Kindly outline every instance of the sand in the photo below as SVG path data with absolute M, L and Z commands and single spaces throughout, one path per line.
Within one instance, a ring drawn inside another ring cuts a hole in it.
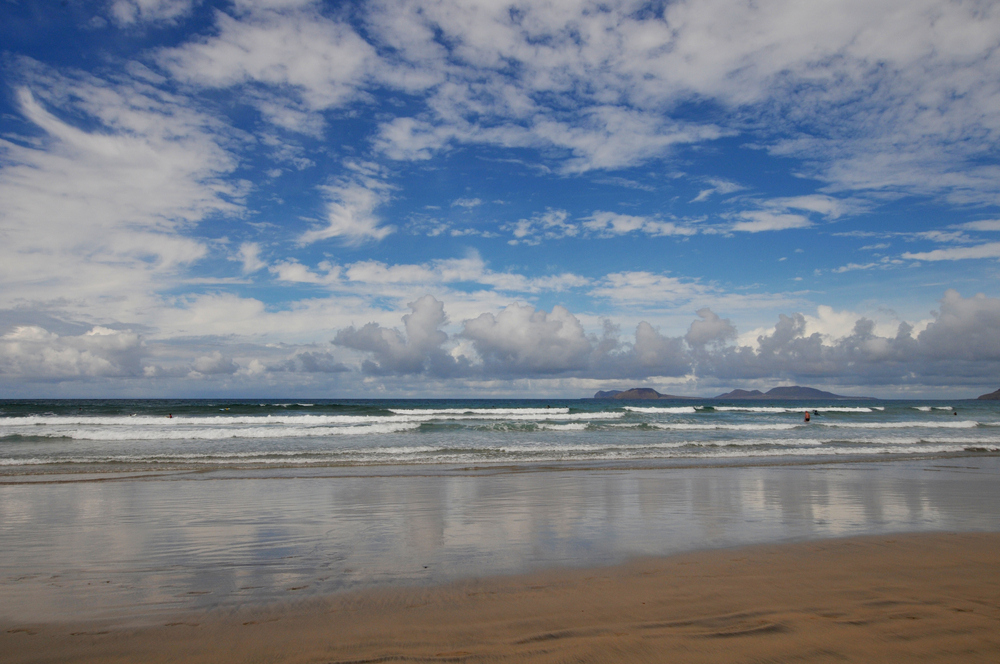
M 376 662 L 669 662 L 1000 661 L 1000 532 L 860 537 L 720 550 L 637 560 L 619 566 L 480 579 L 427 588 L 376 589 L 264 606 L 191 612 L 139 626 L 127 626 L 128 617 L 101 623 L 5 624 L 0 633 L 0 660 L 7 662 Z

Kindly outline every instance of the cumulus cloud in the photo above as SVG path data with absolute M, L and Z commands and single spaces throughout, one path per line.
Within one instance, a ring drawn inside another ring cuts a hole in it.
M 287 359 L 266 366 L 267 371 L 278 372 L 324 373 L 341 373 L 351 371 L 346 365 L 336 359 L 334 355 L 328 352 L 320 351 L 299 351 Z
M 465 322 L 461 336 L 471 341 L 476 351 L 490 370 L 502 373 L 556 373 L 586 368 L 593 347 L 578 319 L 562 306 L 556 306 L 550 313 L 514 303 L 496 315 L 485 313 L 474 319 Z
M 232 359 L 223 355 L 220 351 L 215 351 L 209 355 L 197 358 L 192 364 L 192 370 L 201 374 L 233 374 L 238 370 L 238 366 L 234 363 Z
M 729 319 L 723 319 L 706 307 L 698 310 L 697 314 L 701 320 L 695 320 L 691 325 L 688 332 L 684 338 L 691 347 L 701 348 L 709 344 L 719 345 L 736 338 L 738 332 Z
M 700 359 L 700 371 L 719 378 L 781 378 L 803 380 L 822 378 L 830 381 L 853 384 L 896 385 L 948 382 L 955 384 L 992 382 L 992 375 L 1000 365 L 1000 300 L 979 295 L 964 299 L 957 291 L 948 290 L 942 299 L 940 309 L 922 331 L 914 336 L 915 326 L 905 321 L 900 323 L 894 335 L 879 335 L 874 321 L 864 318 L 857 319 L 850 334 L 839 338 L 831 338 L 818 332 L 809 333 L 807 320 L 803 314 L 781 315 L 773 330 L 758 337 L 756 349 L 746 346 L 730 346 Z
M 862 317 L 850 321 L 832 311 L 819 311 L 820 320 L 800 313 L 780 315 L 774 327 L 758 335 L 753 345 L 735 343 L 739 333 L 729 319 L 722 318 L 708 308 L 701 308 L 684 336 L 667 336 L 644 320 L 636 326 L 633 340 L 620 338 L 617 327 L 607 320 L 601 334 L 589 333 L 574 314 L 557 305 L 549 312 L 515 302 L 495 314 L 487 312 L 466 321 L 452 338 L 440 329 L 445 320 L 442 304 L 429 296 L 411 305 L 415 313 L 404 317 L 407 335 L 374 324 L 340 331 L 336 343 L 371 354 L 375 361 L 365 360 L 366 373 L 447 375 L 492 380 L 522 377 L 573 376 L 595 379 L 697 376 L 715 383 L 788 380 L 865 385 L 939 384 L 942 379 L 975 384 L 992 381 L 1000 364 L 1000 299 L 981 296 L 966 298 L 949 290 L 941 301 L 941 308 L 918 334 L 914 325 L 903 320 L 892 333 L 879 333 L 875 321 Z M 444 348 L 451 344 L 454 350 L 443 362 Z M 470 343 L 472 352 L 463 351 L 462 343 Z M 816 326 L 836 332 L 832 335 L 818 330 Z
M 940 309 L 935 318 L 919 336 L 918 341 L 924 353 L 931 357 L 943 359 L 955 359 L 973 362 L 979 360 L 993 361 L 1000 360 L 1000 299 L 987 297 L 981 293 L 971 298 L 963 298 L 957 291 L 949 289 L 941 300 Z
M 365 360 L 362 366 L 363 372 L 371 374 L 411 374 L 429 371 L 433 373 L 449 373 L 454 370 L 455 360 L 442 349 L 442 344 L 448 339 L 448 335 L 439 329 L 446 321 L 443 304 L 429 294 L 408 304 L 412 312 L 403 316 L 404 333 L 371 322 L 357 330 L 352 326 L 338 332 L 334 340 L 335 344 L 349 348 L 370 353 L 375 360 Z
M 615 359 L 623 366 L 611 372 L 633 377 L 664 376 L 680 376 L 689 373 L 692 367 L 690 354 L 681 337 L 668 337 L 662 334 L 647 322 L 643 321 L 636 326 L 635 341 L 630 351 Z
M 0 337 L 0 373 L 6 377 L 26 378 L 36 380 L 62 380 L 104 376 L 111 377 L 130 377 L 142 375 L 141 359 L 143 354 L 142 341 L 138 335 L 128 330 L 122 331 L 96 326 L 86 333 L 78 336 L 61 336 L 38 326 L 20 326 Z

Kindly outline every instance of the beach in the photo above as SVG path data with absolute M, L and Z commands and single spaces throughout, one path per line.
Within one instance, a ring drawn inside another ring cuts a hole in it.
M 635 661 L 740 662 L 763 661 L 930 661 L 995 662 L 1000 654 L 1000 534 L 952 534 L 864 537 L 757 546 L 637 560 L 618 566 L 471 580 L 427 588 L 371 590 L 249 608 L 181 613 L 143 627 L 124 627 L 109 621 L 6 625 L 1 637 L 6 662 L 99 662 L 382 662 L 391 661 L 490 662 Z
M 991 404 L 967 408 L 909 403 L 816 405 L 822 424 L 803 424 L 799 405 L 746 406 L 561 404 L 548 408 L 530 404 L 364 404 L 360 413 L 300 404 L 300 413 L 254 414 L 263 404 L 140 404 L 146 411 L 102 402 L 94 414 L 73 403 L 60 412 L 7 415 L 0 469 L 0 660 L 13 662 L 76 661 L 813 661 L 897 659 L 996 661 L 1000 535 L 1000 419 Z

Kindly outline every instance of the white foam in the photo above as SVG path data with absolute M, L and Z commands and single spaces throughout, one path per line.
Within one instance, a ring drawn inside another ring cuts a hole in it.
M 282 427 L 238 428 L 165 429 L 158 430 L 146 428 L 140 429 L 64 429 L 52 434 L 35 433 L 38 437 L 69 438 L 76 440 L 115 441 L 142 440 L 219 440 L 239 438 L 282 438 L 385 434 L 402 432 L 419 428 L 419 423 L 382 423 L 357 426 L 297 428 Z
M 557 407 L 555 408 L 476 408 L 454 409 L 387 409 L 393 413 L 403 415 L 461 415 L 465 414 L 488 415 L 531 415 L 536 416 L 540 415 L 565 414 L 571 410 L 567 407 Z
M 416 414 L 375 415 L 324 415 L 294 414 L 247 416 L 168 417 L 156 416 L 83 417 L 35 416 L 0 418 L 0 428 L 51 425 L 59 426 L 74 425 L 80 426 L 177 427 L 193 425 L 202 426 L 225 426 L 238 424 L 262 426 L 281 424 L 306 426 L 421 422 L 439 420 L 514 420 L 521 421 L 618 419 L 625 413 L 604 411 L 569 413 L 569 408 L 559 409 L 505 409 L 511 412 L 496 412 L 501 409 L 484 409 L 480 414 L 456 409 L 456 412 L 412 411 Z
M 545 423 L 541 423 L 537 426 L 541 429 L 561 431 L 579 431 L 586 430 L 589 424 L 585 423 L 550 424 Z
M 866 407 L 841 407 L 837 406 L 809 407 L 805 406 L 799 407 L 732 406 L 719 406 L 714 409 L 720 412 L 745 412 L 768 413 L 801 413 L 805 411 L 827 412 L 862 413 L 868 413 L 872 412 L 872 408 Z
M 902 428 L 974 428 L 978 426 L 979 422 L 968 420 L 960 421 L 914 421 L 892 422 L 853 423 L 843 422 L 817 422 L 816 424 L 823 426 L 845 428 L 864 428 L 879 429 Z
M 763 430 L 789 430 L 802 426 L 799 424 L 783 423 L 765 424 L 736 424 L 714 423 L 649 423 L 649 426 L 659 429 L 672 430 L 729 430 L 742 431 Z
M 645 407 L 623 406 L 624 410 L 632 412 L 655 414 L 669 414 L 673 413 L 680 414 L 692 414 L 696 413 L 696 408 L 691 406 L 679 407 Z

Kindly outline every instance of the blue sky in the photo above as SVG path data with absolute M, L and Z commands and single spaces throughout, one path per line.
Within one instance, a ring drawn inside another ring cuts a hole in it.
M 984 2 L 639 2 L 412 0 L 385 2 L 130 0 L 50 3 L 4 0 L 0 5 L 0 281 L 0 388 L 5 396 L 587 396 L 597 389 L 646 385 L 668 393 L 700 395 L 794 383 L 886 397 L 965 397 L 996 389 L 1000 355 L 1000 167 L 1000 8 Z

